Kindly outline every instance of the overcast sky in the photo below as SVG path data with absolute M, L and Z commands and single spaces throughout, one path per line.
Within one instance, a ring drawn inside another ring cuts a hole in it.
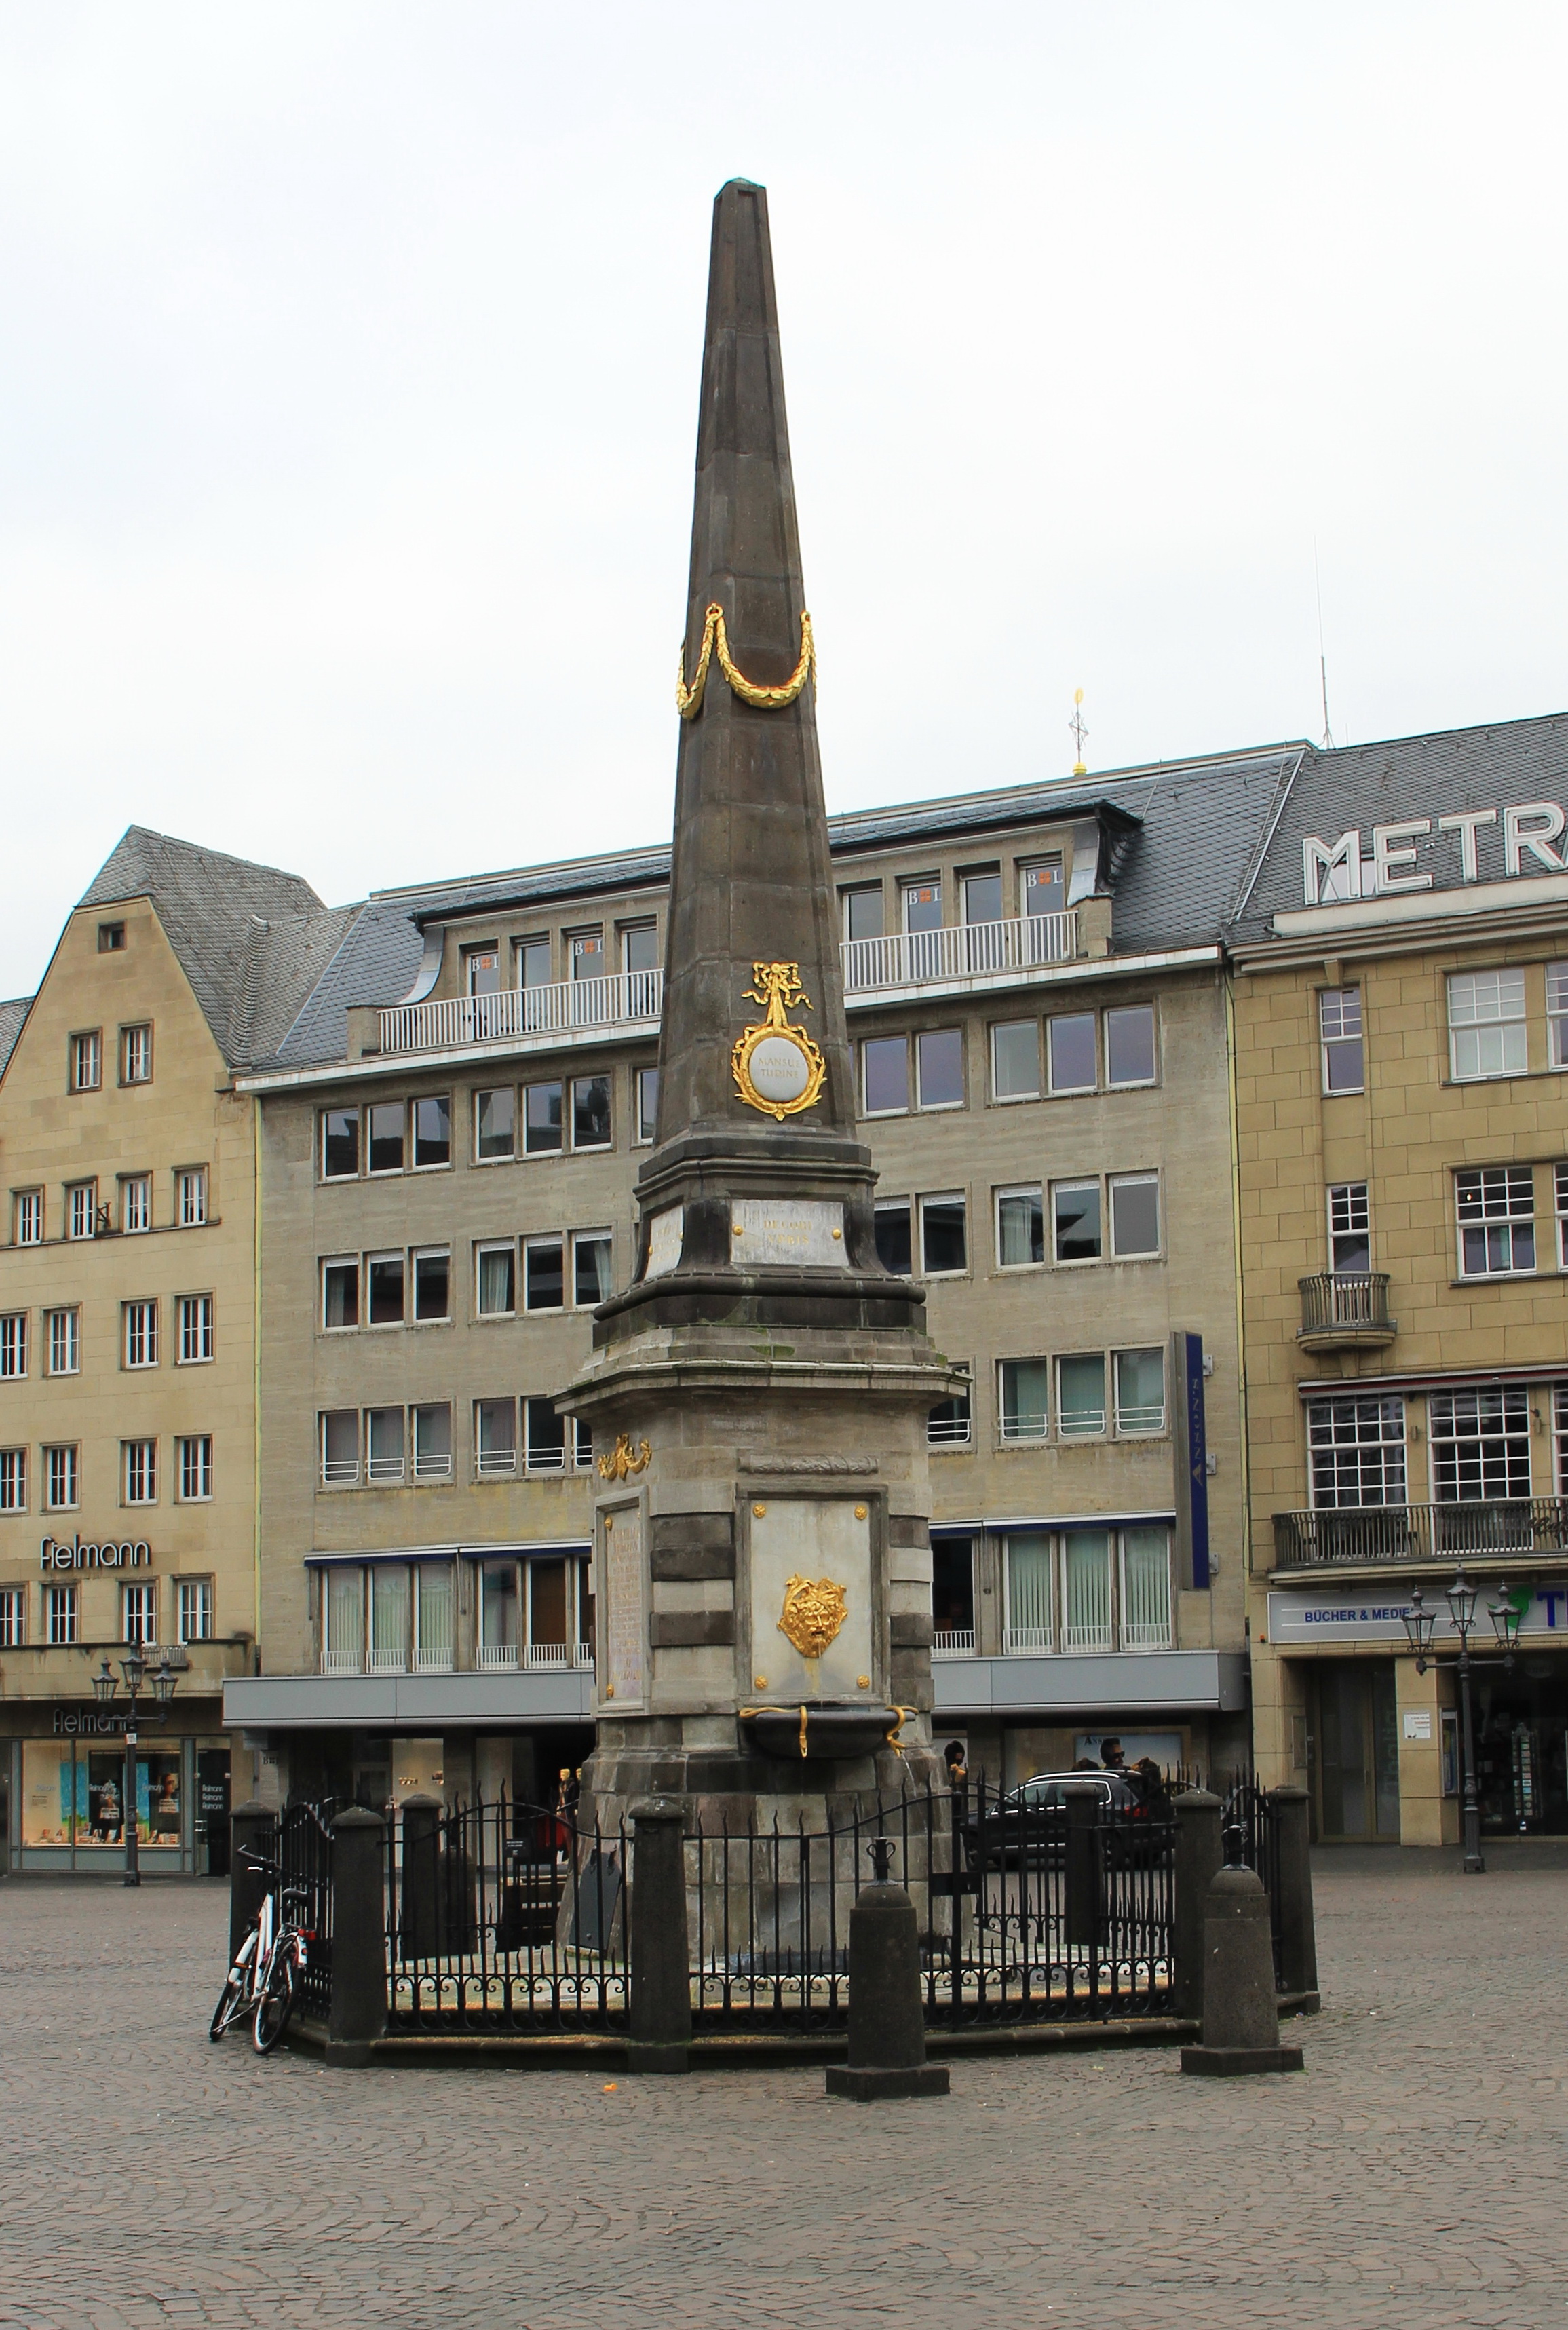
M 382 886 L 655 840 L 667 834 L 711 199 L 730 175 L 768 185 L 830 809 L 1068 773 L 1073 688 L 1084 687 L 1091 769 L 1320 733 L 1316 543 L 1334 734 L 1341 741 L 1513 717 L 1568 704 L 1563 107 L 1568 14 L 1560 5 L 478 5 L 0 4 L 0 779 L 6 808 L 0 994 L 34 986 L 65 913 L 130 820 L 301 871 L 333 903 Z

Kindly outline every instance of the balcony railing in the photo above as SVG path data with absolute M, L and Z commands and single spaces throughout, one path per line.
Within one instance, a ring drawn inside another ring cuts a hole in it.
M 1072 960 L 1076 951 L 1076 913 L 1071 911 L 1049 915 L 961 925 L 850 941 L 841 948 L 845 994 L 1036 968 Z
M 1568 1554 L 1568 1498 L 1542 1498 L 1452 1503 L 1423 1503 L 1278 1513 L 1273 1516 L 1275 1568 L 1301 1569 L 1332 1566 L 1440 1562 L 1450 1558 Z
M 933 1635 L 931 1654 L 933 1661 L 973 1656 L 975 1653 L 975 1634 L 972 1629 L 937 1631 Z
M 1308 1348 L 1327 1349 L 1337 1346 L 1378 1346 L 1393 1340 L 1397 1329 L 1388 1312 L 1389 1277 L 1384 1274 L 1319 1274 L 1299 1280 L 1303 1316 L 1298 1340 Z
M 401 1053 L 475 1045 L 529 1036 L 611 1029 L 657 1023 L 662 1005 L 663 971 L 656 969 L 391 1007 L 380 1012 L 382 1052 Z
M 594 1659 L 591 1644 L 550 1644 L 484 1643 L 478 1647 L 478 1667 L 486 1671 L 553 1671 L 592 1669 Z

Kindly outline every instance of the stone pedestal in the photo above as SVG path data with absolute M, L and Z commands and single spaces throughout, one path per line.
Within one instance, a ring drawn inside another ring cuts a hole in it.
M 1304 2067 L 1301 2047 L 1280 2044 L 1268 1900 L 1259 1878 L 1249 1868 L 1228 1865 L 1221 1869 L 1211 1885 L 1204 1924 L 1203 2044 L 1181 2050 L 1181 2070 L 1189 2074 L 1228 2076 L 1299 2070 Z

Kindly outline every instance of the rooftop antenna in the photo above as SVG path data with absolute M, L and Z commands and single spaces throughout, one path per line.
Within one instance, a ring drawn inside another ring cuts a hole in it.
M 1074 693 L 1075 712 L 1068 725 L 1075 738 L 1077 755 L 1072 773 L 1075 778 L 1081 778 L 1088 773 L 1082 756 L 1084 740 L 1089 732 L 1084 722 L 1082 711 L 1084 691 L 1080 687 Z
M 1326 655 L 1325 651 L 1320 574 L 1317 539 L 1314 535 L 1314 562 L 1319 649 L 1321 705 L 1323 718 L 1323 743 L 1325 749 L 1334 749 L 1334 741 L 1330 723 L 1327 683 Z

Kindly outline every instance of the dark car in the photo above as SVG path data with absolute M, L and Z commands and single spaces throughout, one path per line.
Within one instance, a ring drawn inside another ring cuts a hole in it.
M 1110 1815 L 1110 1860 L 1122 1866 L 1143 1865 L 1164 1855 L 1167 1843 L 1163 1823 L 1155 1825 L 1164 1796 L 1157 1805 L 1135 1778 L 1113 1770 L 1037 1774 L 1003 1796 L 979 1798 L 965 1823 L 965 1840 L 972 1864 L 1029 1867 L 1057 1866 L 1066 1860 L 1069 1793 L 1091 1792 L 1102 1816 Z

